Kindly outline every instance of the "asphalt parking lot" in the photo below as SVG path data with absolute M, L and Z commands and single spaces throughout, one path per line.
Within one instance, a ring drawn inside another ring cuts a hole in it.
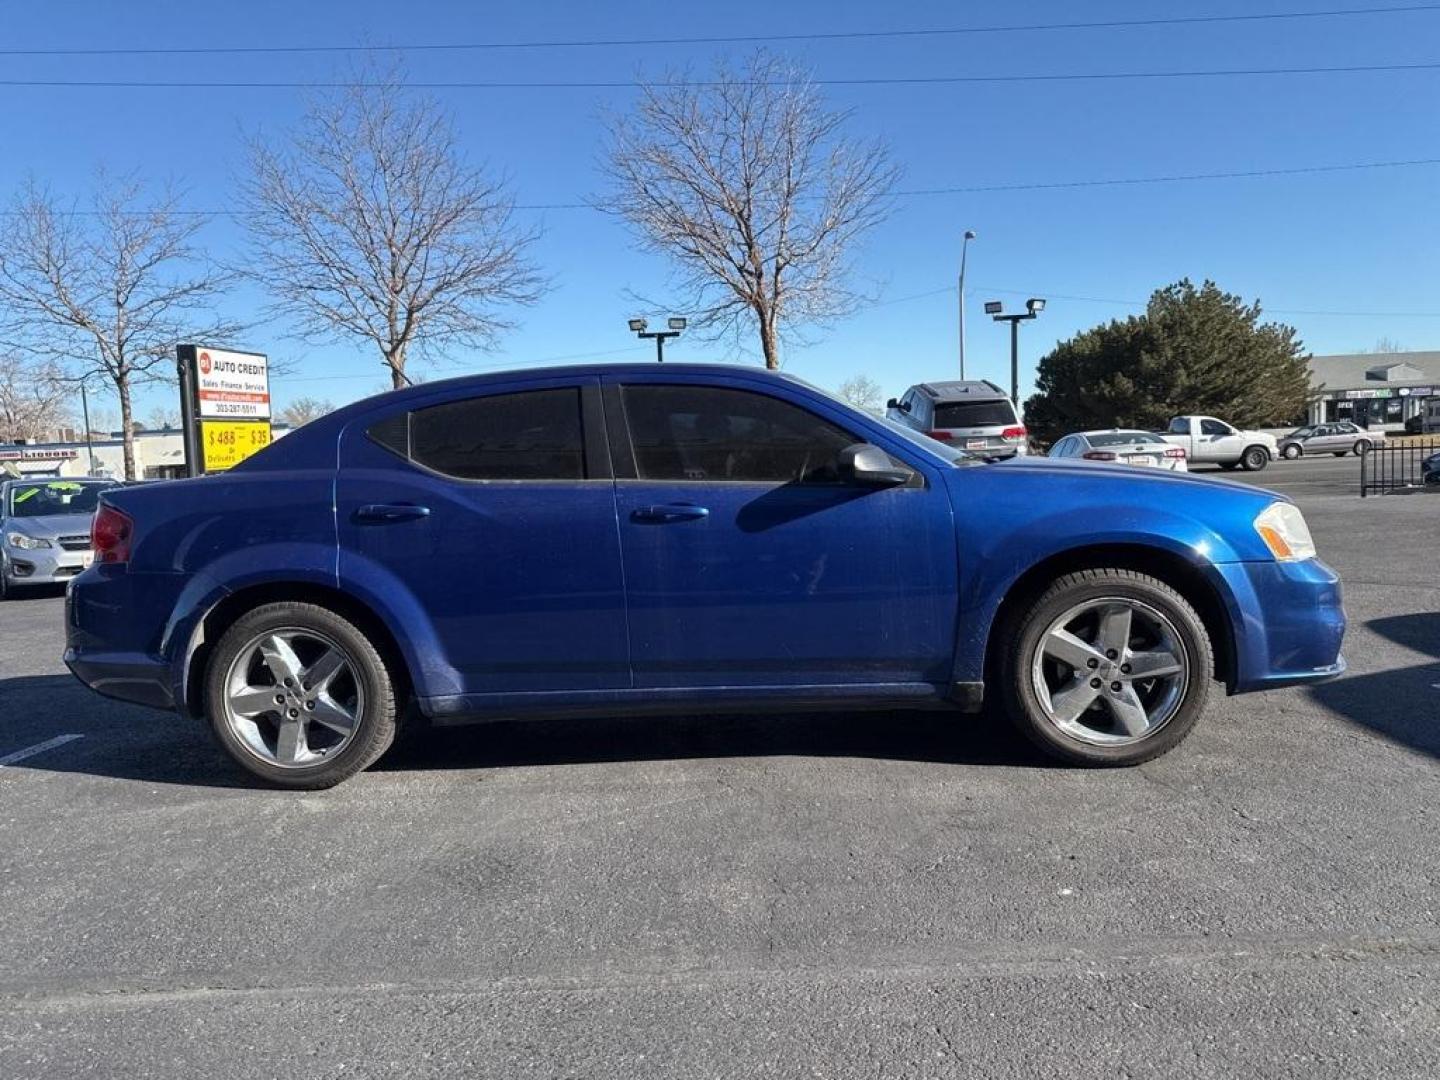
M 1293 492 L 1347 589 L 1349 675 L 1323 687 L 1216 701 L 1200 727 L 1176 753 L 1131 771 L 1088 772 L 1047 766 L 994 719 L 924 715 L 573 721 L 434 732 L 338 790 L 304 795 L 251 789 L 196 725 L 94 697 L 63 672 L 59 597 L 25 599 L 0 606 L 0 763 L 0 1077 L 1035 1077 L 1433 1077 L 1440 1074 L 1440 599 L 1436 562 L 1440 499 L 1420 495 L 1358 500 L 1355 459 L 1323 458 L 1230 477 Z

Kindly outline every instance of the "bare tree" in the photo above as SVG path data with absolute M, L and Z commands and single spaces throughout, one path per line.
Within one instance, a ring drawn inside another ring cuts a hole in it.
M 18 354 L 0 354 L 0 443 L 11 443 L 22 440 L 40 441 L 71 420 L 69 401 L 74 389 L 63 380 L 61 371 L 52 363 L 27 363 Z
M 331 97 L 316 99 L 296 132 L 279 146 L 251 140 L 252 176 L 243 190 L 252 240 L 254 276 L 276 296 L 278 310 L 294 319 L 302 336 L 323 342 L 352 336 L 375 344 L 396 388 L 407 384 L 406 365 L 412 351 L 443 352 L 447 347 L 489 348 L 509 325 L 497 309 L 538 300 L 544 284 L 525 254 L 537 234 L 512 222 L 512 202 L 502 183 L 463 162 L 449 118 L 432 100 L 410 95 L 396 77 L 380 73 Z
M 643 87 L 635 112 L 612 119 L 606 165 L 612 189 L 600 204 L 629 223 L 643 248 L 671 258 L 683 307 L 697 329 L 740 339 L 753 324 L 767 368 L 779 368 L 781 341 L 805 324 L 826 322 L 854 311 L 862 298 L 846 286 L 851 243 L 885 217 L 897 172 L 881 142 L 856 142 L 841 135 L 849 113 L 826 109 L 806 73 L 767 53 L 758 52 L 737 72 L 722 63 L 712 81 L 697 82 L 677 73 Z
M 1383 354 L 1398 353 L 1406 351 L 1406 347 L 1387 335 L 1383 335 L 1376 340 L 1374 347 L 1359 350 L 1361 354 Z
M 161 406 L 154 406 L 147 415 L 146 426 L 153 430 L 161 430 L 177 428 L 180 422 L 179 410 L 173 407 Z
M 169 190 L 153 196 L 134 177 L 112 182 L 102 175 L 97 182 L 91 214 L 60 207 L 51 194 L 31 181 L 23 187 L 0 231 L 0 325 L 7 343 L 41 359 L 84 372 L 103 373 L 116 391 L 120 406 L 125 478 L 135 479 L 132 392 L 137 383 L 170 378 L 176 342 L 188 339 L 221 341 L 238 331 L 236 325 L 217 318 L 210 307 L 227 282 L 227 275 L 201 262 L 194 240 L 206 219 L 177 211 L 177 195 Z
M 879 384 L 864 374 L 859 374 L 848 379 L 840 385 L 837 392 L 842 399 L 857 408 L 876 414 L 880 414 L 883 392 Z
M 330 401 L 304 396 L 291 401 L 280 413 L 279 420 L 296 428 L 333 411 L 335 407 Z

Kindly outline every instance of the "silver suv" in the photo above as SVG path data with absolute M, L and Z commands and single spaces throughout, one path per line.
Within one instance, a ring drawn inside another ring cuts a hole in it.
M 918 384 L 911 387 L 898 399 L 887 402 L 887 417 L 955 447 L 988 456 L 1006 457 L 1027 454 L 1027 430 L 1018 418 L 1013 403 L 1000 387 L 988 381 L 959 380 Z

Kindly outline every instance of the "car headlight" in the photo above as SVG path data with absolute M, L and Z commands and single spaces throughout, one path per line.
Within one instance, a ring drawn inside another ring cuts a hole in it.
M 53 547 L 48 539 L 30 537 L 24 533 L 12 532 L 7 534 L 5 538 L 8 545 L 16 549 L 27 550 L 47 549 Z
M 1316 549 L 1308 527 L 1299 508 L 1289 502 L 1273 502 L 1254 519 L 1254 527 L 1274 557 L 1279 561 L 1298 561 L 1316 557 Z

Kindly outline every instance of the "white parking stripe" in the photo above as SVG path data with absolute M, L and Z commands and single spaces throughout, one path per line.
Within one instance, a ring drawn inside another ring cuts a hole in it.
M 81 734 L 67 734 L 58 736 L 26 748 L 11 753 L 0 758 L 0 769 L 78 739 L 83 738 Z

